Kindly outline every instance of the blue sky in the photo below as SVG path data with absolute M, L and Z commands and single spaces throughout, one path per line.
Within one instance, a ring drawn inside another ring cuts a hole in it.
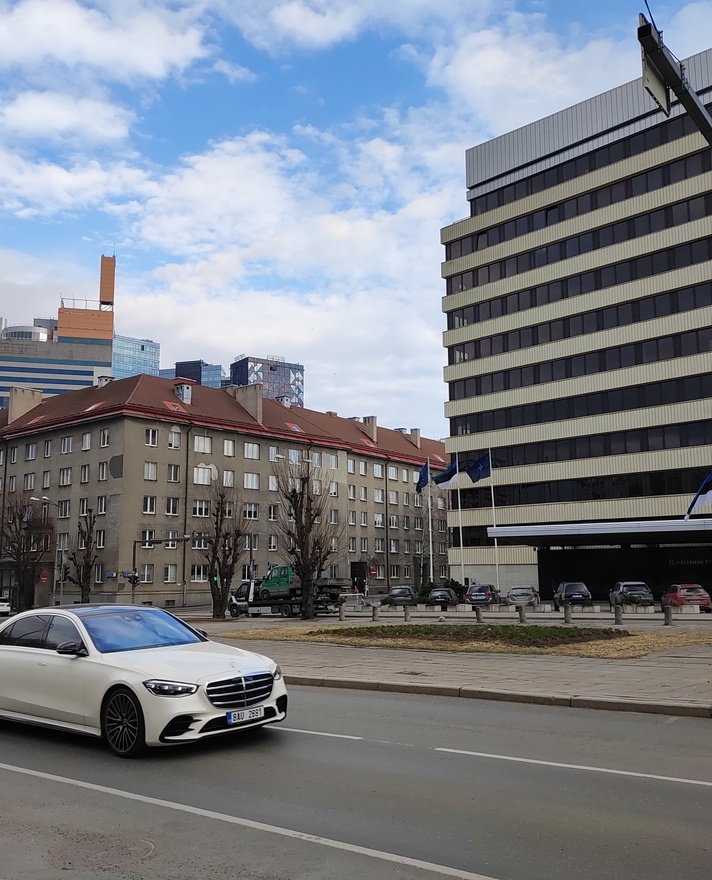
M 466 215 L 463 151 L 470 146 L 639 76 L 640 62 L 635 30 L 644 2 L 493 2 L 482 0 L 105 0 L 0 0 L 0 314 L 14 324 L 55 313 L 61 298 L 95 299 L 101 254 L 117 253 L 116 331 L 161 342 L 163 367 L 179 359 L 201 358 L 227 366 L 237 354 L 278 355 L 304 364 L 306 406 L 350 416 L 376 415 L 383 426 L 420 428 L 427 436 L 446 436 L 443 333 L 440 227 Z M 650 5 L 671 50 L 683 58 L 712 45 L 712 0 Z

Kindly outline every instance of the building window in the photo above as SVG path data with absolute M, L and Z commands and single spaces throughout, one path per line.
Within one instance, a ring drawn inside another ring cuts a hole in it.
M 224 501 L 224 513 L 226 518 L 232 518 L 234 515 L 234 501 Z
M 277 551 L 278 547 L 278 536 L 274 534 L 268 534 L 268 545 L 267 547 L 268 551 Z
M 423 529 L 423 518 L 418 516 L 414 517 L 414 529 L 417 530 L 422 531 Z
M 411 577 L 411 566 L 409 565 L 404 565 L 403 568 L 403 576 L 405 580 L 409 580 Z
M 143 496 L 143 513 L 147 515 L 155 515 L 156 511 L 156 496 Z
M 26 444 L 25 455 L 25 460 L 30 461 L 35 460 L 36 456 L 36 451 L 37 447 L 36 443 L 33 442 Z
M 79 499 L 79 517 L 87 516 L 88 512 L 88 498 L 84 497 Z
M 413 506 L 416 507 L 422 507 L 422 495 L 418 494 L 414 494 L 416 495 L 413 495 Z
M 389 552 L 394 553 L 399 553 L 399 540 L 391 538 L 389 541 Z
M 373 474 L 375 478 L 383 478 L 383 465 L 380 463 L 373 463 Z
M 278 491 L 278 478 L 274 475 L 268 475 L 268 490 L 274 492 Z
M 99 463 L 98 468 L 98 481 L 106 481 L 108 478 L 108 462 L 104 461 Z
M 390 577 L 393 579 L 400 579 L 400 566 L 395 564 L 390 566 L 389 570 L 390 572 Z
M 385 538 L 374 538 L 374 549 L 376 553 L 383 553 L 385 550 Z
M 73 442 L 73 436 L 66 436 L 61 438 L 61 443 L 60 450 L 61 454 L 69 454 L 72 452 Z
M 57 550 L 69 550 L 69 533 L 57 533 Z
M 223 444 L 223 452 L 224 456 L 229 457 L 235 457 L 235 439 L 224 439 Z
M 330 524 L 337 524 L 339 521 L 339 510 L 331 508 L 330 513 Z
M 388 500 L 389 504 L 394 505 L 398 504 L 398 491 L 389 490 L 388 495 Z
M 383 489 L 379 488 L 374 488 L 374 503 L 384 503 L 385 498 L 385 494 Z
M 60 468 L 59 473 L 59 486 L 67 486 L 71 485 L 72 481 L 72 467 L 66 467 L 64 468 Z
M 181 434 L 180 429 L 174 427 L 169 431 L 168 438 L 168 449 L 180 449 L 181 445 Z
M 389 514 L 388 517 L 389 528 L 396 529 L 399 527 L 399 519 L 397 514 Z
M 446 500 L 443 496 L 438 496 L 437 499 L 437 509 L 444 510 L 446 506 Z
M 368 512 L 366 511 L 361 511 L 360 516 L 360 524 L 363 528 L 368 526 Z
M 367 476 L 367 462 L 365 461 L 360 461 L 359 464 L 359 474 L 362 476 Z
M 96 541 L 96 545 L 97 549 L 105 549 L 105 534 L 106 534 L 104 529 L 97 529 L 95 533 Z
M 388 476 L 388 480 L 393 481 L 398 481 L 398 467 L 389 465 L 387 471 Z
M 244 549 L 249 552 L 250 550 L 254 551 L 259 549 L 259 534 L 245 534 L 245 540 Z
M 409 506 L 410 504 L 410 494 L 407 492 L 402 492 L 401 497 L 401 502 L 403 506 Z
M 52 440 L 50 439 L 44 441 L 44 457 L 46 458 L 51 457 L 52 451 Z
M 348 498 L 351 502 L 352 501 L 356 499 L 356 486 L 349 483 L 348 488 Z
M 356 538 L 354 537 L 349 537 L 348 540 L 348 552 L 351 553 L 356 553 Z
M 165 511 L 166 515 L 171 516 L 179 516 L 179 497 L 166 497 L 166 507 Z
M 409 483 L 410 479 L 410 475 L 408 469 L 402 469 L 401 476 L 402 482 L 407 483 Z M 414 472 L 414 474 L 418 473 L 419 472 Z
M 288 456 L 290 463 L 295 464 L 301 464 L 301 453 L 299 449 L 289 449 L 289 453 Z
M 94 581 L 97 585 L 103 583 L 104 577 L 103 567 L 103 563 L 96 563 L 94 569 Z
M 164 545 L 166 549 L 176 549 L 177 545 L 178 532 L 174 530 L 166 530 L 166 536 L 164 541 Z
M 338 497 L 338 483 L 335 481 L 331 481 L 329 485 L 329 493 L 330 497 Z
M 147 564 L 141 564 L 139 567 L 139 579 L 140 583 L 153 583 L 154 575 L 154 566 L 151 562 Z
M 441 555 L 446 555 L 447 553 L 447 546 L 446 542 L 439 542 L 438 545 L 438 553 Z
M 192 537 L 192 550 L 207 550 L 209 547 L 208 536 L 204 533 L 194 533 Z
M 329 462 L 329 469 L 338 469 L 338 454 L 329 454 L 328 458 Z
M 110 429 L 106 428 L 100 430 L 100 447 L 104 448 L 109 446 L 110 434 Z
M 82 464 L 80 467 L 80 483 L 88 483 L 90 475 L 90 464 Z
M 278 518 L 278 504 L 270 504 L 268 507 L 268 521 L 276 521 Z
M 259 444 L 250 442 L 244 442 L 244 459 L 259 460 L 260 454 L 260 449 Z
M 152 447 L 157 447 L 158 443 L 158 430 L 154 428 L 145 428 L 145 445 Z
M 374 516 L 374 524 L 376 528 L 384 528 L 384 514 L 380 513 L 376 513 Z
M 58 518 L 69 518 L 70 514 L 70 500 L 66 498 L 65 500 L 59 501 L 57 506 L 58 510 Z
M 211 436 L 199 435 L 194 436 L 194 451 L 200 453 L 212 453 L 212 440 Z
M 347 472 L 350 474 L 355 474 L 355 460 L 351 458 L 347 459 Z
M 7 486 L 8 492 L 16 492 L 16 475 L 8 475 L 7 482 Z
M 356 510 L 348 510 L 348 526 L 356 526 L 357 522 Z
M 269 446 L 269 462 L 275 462 L 279 460 L 279 446 Z
M 316 479 L 312 481 L 312 493 L 315 495 L 321 495 L 322 487 L 322 480 Z
M 167 482 L 180 482 L 180 465 L 176 464 L 168 464 L 167 469 Z
M 51 487 L 51 471 L 43 471 L 42 482 L 42 488 L 47 489 Z
M 164 573 L 163 577 L 164 583 L 176 583 L 177 579 L 177 564 L 168 564 L 164 566 Z
M 367 501 L 368 497 L 367 487 L 363 486 L 361 486 L 359 490 L 359 496 L 361 501 Z
M 24 475 L 24 489 L 27 491 L 34 490 L 35 478 L 35 473 L 28 473 Z
M 206 517 L 210 516 L 210 502 L 206 500 L 193 499 L 192 514 L 195 517 Z
M 146 461 L 144 464 L 144 480 L 155 481 L 157 480 L 157 462 Z
M 259 474 L 255 473 L 249 473 L 245 472 L 243 478 L 243 487 L 246 489 L 258 490 L 260 486 L 259 478 Z
M 97 497 L 97 515 L 106 515 L 106 495 L 102 495 Z
M 232 470 L 224 470 L 223 473 L 223 487 L 230 488 L 234 487 L 235 483 L 235 472 Z
M 336 580 L 339 578 L 339 564 L 333 564 L 329 566 L 329 578 Z
M 256 520 L 259 518 L 259 503 L 245 503 L 243 506 L 243 519 Z
M 367 552 L 368 550 L 368 538 L 366 537 L 361 537 L 360 540 L 360 548 L 361 552 Z
M 410 527 L 410 518 L 407 514 L 402 517 L 402 526 L 404 530 L 408 530 Z
M 88 451 L 91 447 L 91 432 L 82 432 L 82 438 L 81 447 L 82 451 Z
M 198 466 L 194 468 L 194 476 L 193 481 L 195 485 L 211 485 L 211 468 L 202 466 Z
M 206 564 L 193 564 L 191 567 L 191 582 L 206 582 L 208 579 L 208 572 Z

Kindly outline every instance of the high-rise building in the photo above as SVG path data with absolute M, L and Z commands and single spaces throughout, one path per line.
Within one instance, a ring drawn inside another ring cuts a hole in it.
M 702 560 L 709 565 L 710 541 L 698 520 L 684 521 L 685 511 L 712 464 L 712 164 L 710 146 L 678 102 L 667 119 L 636 80 L 466 151 L 466 171 L 470 216 L 443 229 L 448 400 L 445 411 L 450 421 L 448 449 L 463 465 L 492 451 L 492 480 L 460 487 L 461 512 L 451 513 L 453 568 L 477 580 L 538 583 L 544 596 L 560 581 L 584 579 L 602 598 L 618 579 L 648 580 L 655 589 L 678 578 L 697 581 Z M 709 109 L 712 98 L 712 49 L 684 62 L 689 81 Z
M 202 360 L 176 362 L 174 368 L 166 368 L 159 370 L 159 375 L 163 378 L 186 378 L 197 384 L 208 387 L 219 388 L 229 384 L 225 369 L 220 364 L 209 364 Z
M 262 384 L 264 396 L 271 399 L 288 398 L 293 406 L 304 407 L 304 365 L 286 362 L 283 357 L 273 356 L 262 358 L 240 354 L 230 366 L 230 382 L 235 385 Z
M 160 344 L 151 340 L 118 335 L 114 335 L 113 342 L 112 369 L 113 377 L 119 379 L 141 374 L 154 375 L 159 375 L 160 351 Z
M 17 387 L 37 390 L 46 395 L 54 395 L 69 390 L 95 384 L 101 375 L 111 375 L 115 268 L 115 257 L 102 256 L 101 263 L 99 298 L 95 301 L 63 299 L 56 319 L 36 318 L 32 326 L 5 326 L 0 337 L 0 406 L 7 406 L 10 387 Z

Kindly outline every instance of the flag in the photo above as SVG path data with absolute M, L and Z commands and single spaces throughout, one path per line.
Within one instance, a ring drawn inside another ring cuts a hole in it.
M 439 488 L 444 490 L 445 489 L 451 488 L 456 485 L 459 475 L 457 459 L 455 459 L 448 468 L 447 470 L 433 477 L 432 482 Z
M 697 509 L 712 504 L 712 472 L 705 479 L 696 494 L 688 509 L 685 519 L 689 519 L 690 515 Z
M 474 483 L 491 475 L 491 465 L 489 452 L 488 452 L 466 468 L 466 472 L 472 481 Z
M 429 461 L 426 461 L 421 470 L 419 476 L 415 489 L 416 493 L 420 494 L 430 481 L 429 465 Z

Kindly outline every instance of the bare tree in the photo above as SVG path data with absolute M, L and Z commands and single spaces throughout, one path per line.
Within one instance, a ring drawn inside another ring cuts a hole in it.
M 2 537 L 3 555 L 9 558 L 15 575 L 18 609 L 20 611 L 33 607 L 35 598 L 36 567 L 45 559 L 50 548 L 52 530 L 45 513 L 39 503 L 31 499 L 27 492 L 9 497 L 2 524 Z
M 80 601 L 84 603 L 90 603 L 94 569 L 98 556 L 96 549 L 95 531 L 96 515 L 90 507 L 86 514 L 79 517 L 76 546 L 68 552 L 68 558 L 72 567 L 67 573 L 65 579 L 79 586 L 81 596 Z
M 246 536 L 252 534 L 246 523 L 237 494 L 231 487 L 222 487 L 213 482 L 213 490 L 211 500 L 209 531 L 203 533 L 204 557 L 207 563 L 213 608 L 212 615 L 215 620 L 225 618 L 230 589 L 239 561 L 245 552 Z
M 303 619 L 313 619 L 315 615 L 315 601 L 318 590 L 317 582 L 329 560 L 337 556 L 344 538 L 344 522 L 332 521 L 329 487 L 322 478 L 322 471 L 313 465 L 311 449 L 307 448 L 299 462 L 281 461 L 276 465 L 277 489 L 281 504 L 277 526 L 286 543 L 286 551 L 295 574 L 301 579 L 302 601 L 301 615 Z

